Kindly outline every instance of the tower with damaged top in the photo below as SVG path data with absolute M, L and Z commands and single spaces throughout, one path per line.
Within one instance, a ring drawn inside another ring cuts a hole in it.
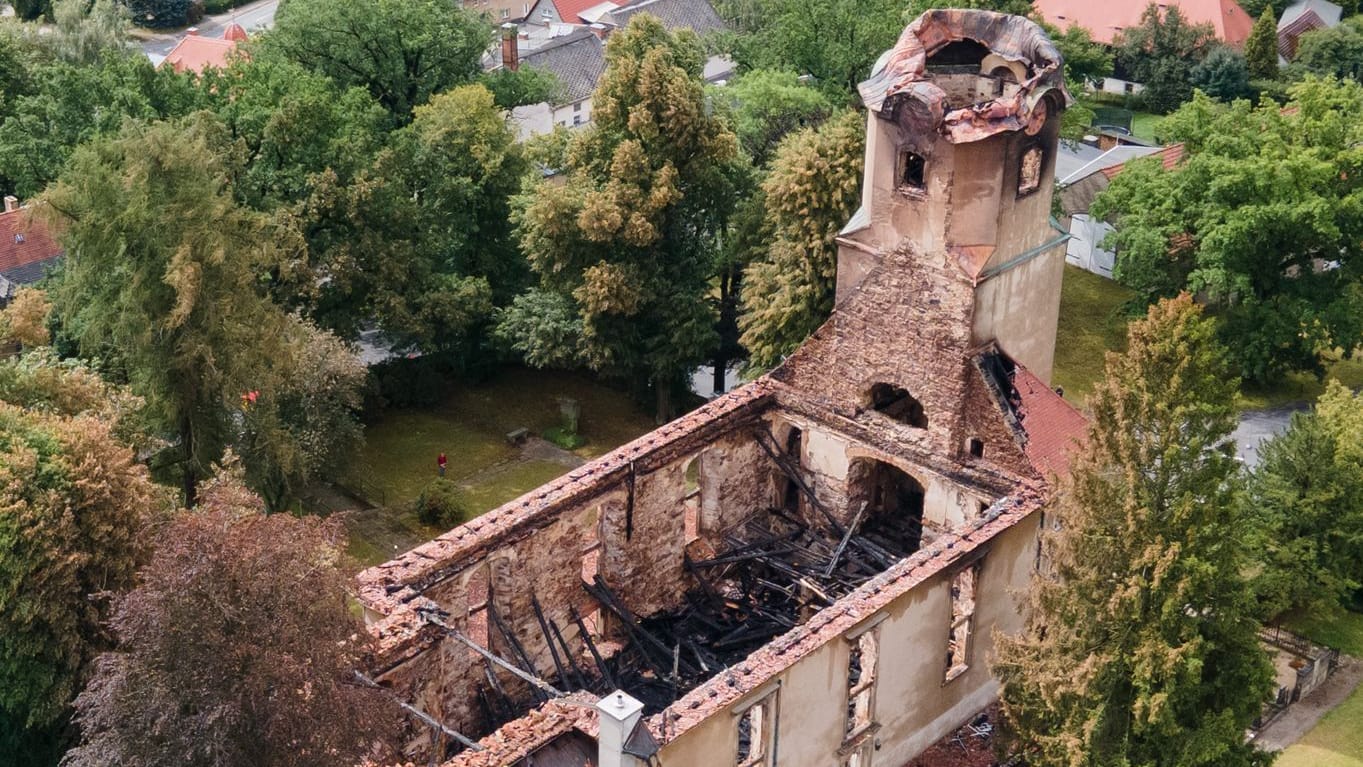
M 1023 17 L 944 10 L 926 13 L 904 31 L 895 48 L 885 53 L 860 91 L 869 113 L 862 209 L 843 233 L 838 266 L 838 298 L 852 292 L 886 252 L 909 246 L 934 269 L 944 264 L 954 270 L 942 276 L 970 283 L 971 341 L 976 345 L 995 340 L 1005 353 L 1046 381 L 1051 377 L 1065 237 L 1050 217 L 1060 116 L 1070 100 L 1063 87 L 1062 56 L 1040 27 Z
M 1028 19 L 983 11 L 935 10 L 918 17 L 882 57 L 859 90 L 868 110 L 862 206 L 839 235 L 835 316 L 775 376 L 808 391 L 818 391 L 843 411 L 885 410 L 887 400 L 909 401 L 930 448 L 959 453 L 973 439 L 970 390 L 983 355 L 998 351 L 1007 366 L 1021 365 L 1042 382 L 1051 381 L 1066 236 L 1050 215 L 1060 118 L 1070 99 L 1064 88 L 1061 55 L 1042 29 Z M 799 359 L 823 359 L 822 366 Z

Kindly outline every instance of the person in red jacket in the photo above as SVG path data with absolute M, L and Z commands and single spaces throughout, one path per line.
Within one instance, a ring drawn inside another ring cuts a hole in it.
M 442 451 L 437 458 L 438 473 L 440 477 L 444 477 L 446 472 L 447 458 L 445 454 Z

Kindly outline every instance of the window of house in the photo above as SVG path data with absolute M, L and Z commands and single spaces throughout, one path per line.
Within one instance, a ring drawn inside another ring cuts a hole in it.
M 878 672 L 878 638 L 876 629 L 872 629 L 862 634 L 852 641 L 849 653 L 847 715 L 845 739 L 850 740 L 862 734 L 872 725 L 874 718 L 874 695 Z
M 737 725 L 738 733 L 738 744 L 735 764 L 739 767 L 772 767 L 774 763 L 773 745 L 776 722 L 775 723 L 777 692 L 772 692 L 751 705 L 740 713 Z
M 982 458 L 984 454 L 984 442 L 980 438 L 973 437 L 968 440 L 968 451 L 971 456 L 975 458 Z
M 1134 92 L 1134 84 L 1130 82 L 1126 82 L 1124 85 L 1124 89 L 1125 93 L 1130 94 Z
M 580 112 L 582 108 L 582 102 L 580 101 L 573 104 L 573 109 L 574 113 Z
M 1040 187 L 1044 154 L 1040 146 L 1035 145 L 1024 150 L 1021 158 L 1019 174 L 1018 191 L 1019 197 L 1034 192 Z
M 508 19 L 510 14 L 508 8 L 501 8 L 501 18 L 504 20 Z
M 925 191 L 925 175 L 926 161 L 924 157 L 910 151 L 905 151 L 900 154 L 899 181 L 900 189 L 920 193 Z
M 951 582 L 951 609 L 946 658 L 946 672 L 945 681 L 949 682 L 964 673 L 969 668 L 969 654 L 976 602 L 976 587 L 980 565 L 978 562 L 963 569 L 954 575 Z

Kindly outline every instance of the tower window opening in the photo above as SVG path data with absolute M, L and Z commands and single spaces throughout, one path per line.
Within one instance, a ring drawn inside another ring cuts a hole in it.
M 917 192 L 925 192 L 925 175 L 926 161 L 924 157 L 913 152 L 905 151 L 901 153 L 899 177 L 901 189 Z
M 1018 189 L 1018 195 L 1022 196 L 1034 192 L 1040 187 L 1043 161 L 1043 151 L 1040 146 L 1031 146 L 1023 152 L 1020 163 Z
M 982 458 L 984 454 L 984 442 L 980 438 L 973 437 L 968 440 L 968 451 L 971 456 L 975 458 Z
M 888 383 L 878 383 L 871 387 L 870 398 L 872 408 L 896 420 L 916 428 L 928 428 L 928 421 L 923 405 L 905 389 Z

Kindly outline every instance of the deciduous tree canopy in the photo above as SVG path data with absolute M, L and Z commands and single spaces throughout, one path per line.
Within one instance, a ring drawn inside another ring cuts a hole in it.
M 1131 162 L 1093 206 L 1094 215 L 1117 220 L 1117 230 L 1107 241 L 1118 253 L 1115 276 L 1151 300 L 1186 290 L 1205 296 L 1221 324 L 1222 334 L 1243 377 L 1270 382 L 1289 370 L 1321 370 L 1321 354 L 1337 347 L 1352 350 L 1363 338 L 1363 290 L 1360 285 L 1360 244 L 1363 240 L 1363 147 L 1363 131 L 1353 118 L 1363 107 L 1363 85 L 1310 79 L 1293 87 L 1287 109 L 1271 102 L 1254 109 L 1247 101 L 1224 107 L 1201 95 L 1164 121 L 1162 140 L 1185 142 L 1185 161 L 1168 172 L 1156 161 Z
M 1289 430 L 1259 447 L 1261 461 L 1251 480 L 1249 499 L 1263 561 L 1254 578 L 1255 591 L 1266 619 L 1288 610 L 1330 607 L 1357 590 L 1363 568 L 1363 399 L 1332 381 L 1313 412 L 1294 416 Z
M 1214 29 L 1209 23 L 1190 24 L 1176 4 L 1164 7 L 1151 2 L 1143 13 L 1141 25 L 1121 30 L 1114 41 L 1117 62 L 1125 69 L 1130 80 L 1143 84 L 1142 98 L 1149 109 L 1160 114 L 1171 112 L 1189 99 L 1193 91 L 1191 71 L 1211 50 L 1216 40 Z
M 111 624 L 118 641 L 117 651 L 101 657 L 94 677 L 76 703 L 83 744 L 69 753 L 65 763 L 73 767 L 257 765 L 261 767 L 333 767 L 391 755 L 384 748 L 400 713 L 383 692 L 358 685 L 353 677 L 368 636 L 346 607 L 345 578 L 337 567 L 340 527 L 335 521 L 261 514 L 261 503 L 231 477 L 206 484 L 199 509 L 181 513 L 160 537 L 152 561 L 140 572 L 137 587 L 118 599 Z
M 143 534 L 151 518 L 155 492 L 144 468 L 135 461 L 132 450 L 113 437 L 110 424 L 97 417 L 43 414 L 0 401 L 0 627 L 0 718 L 5 720 L 0 730 L 45 727 L 65 716 L 70 701 L 83 683 L 91 658 L 108 646 L 102 625 L 106 617 L 107 594 L 132 586 L 136 566 L 148 554 Z
M 491 24 L 452 0 L 360 0 L 339 3 L 328 0 L 288 0 L 280 4 L 273 31 L 263 36 L 259 44 L 261 56 L 280 55 L 327 76 L 343 88 L 354 86 L 365 88 L 400 124 L 409 120 L 412 110 L 435 94 L 475 78 L 481 72 L 480 57 L 492 40 Z
M 522 247 L 541 282 L 540 289 L 558 295 L 548 303 L 571 306 L 581 323 L 582 336 L 574 346 L 581 362 L 596 370 L 653 386 L 659 398 L 659 418 L 669 412 L 668 395 L 716 345 L 715 314 L 706 296 L 719 237 L 732 207 L 736 178 L 742 171 L 736 138 L 724 122 L 709 112 L 701 84 L 702 54 L 697 40 L 689 31 L 673 36 L 655 19 L 642 13 L 609 39 L 606 68 L 593 100 L 593 125 L 574 138 L 564 175 L 566 183 L 543 182 L 525 197 L 517 214 Z M 516 331 L 515 348 L 523 353 L 545 348 L 541 331 L 559 334 L 576 323 L 543 323 L 523 312 L 541 299 L 514 303 L 502 316 L 503 335 Z

